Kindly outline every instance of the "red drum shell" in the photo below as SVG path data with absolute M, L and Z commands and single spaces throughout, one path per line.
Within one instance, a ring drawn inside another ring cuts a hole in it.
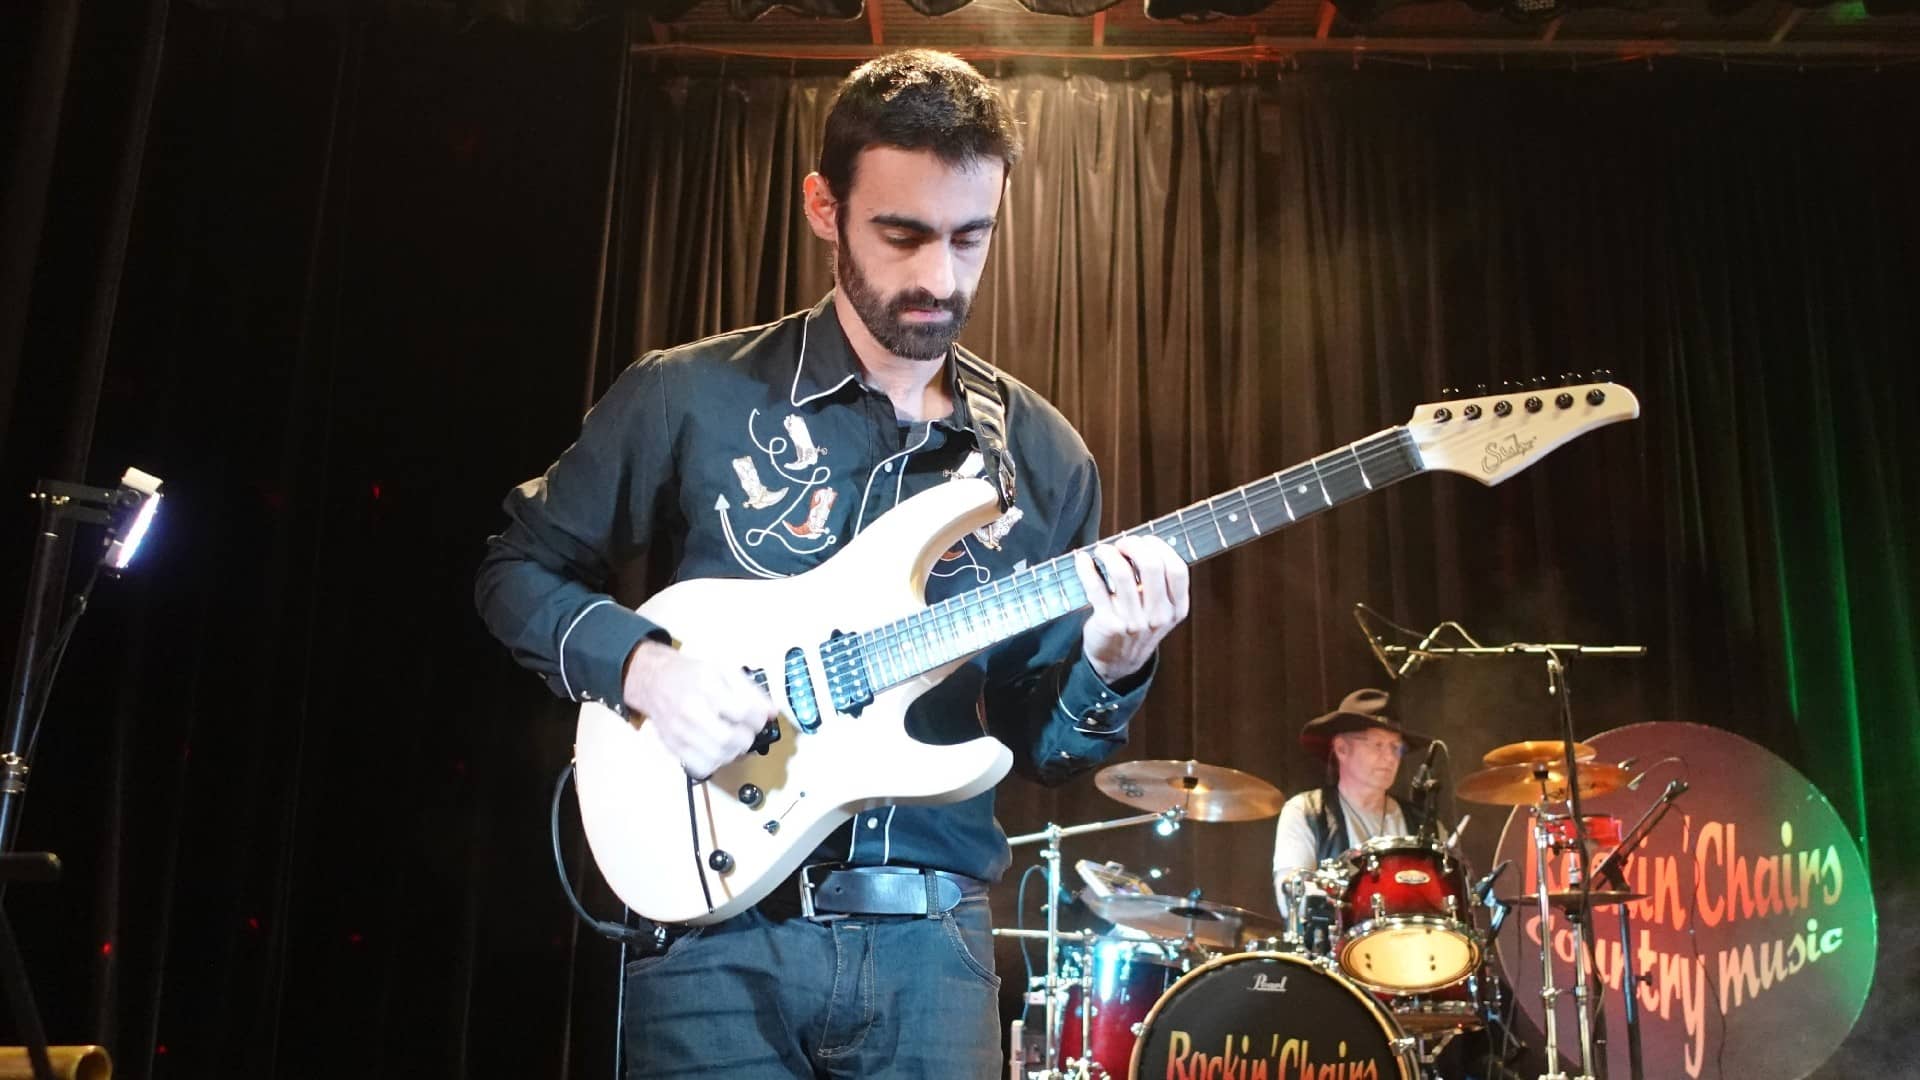
M 1352 869 L 1340 901 L 1342 925 L 1340 963 L 1350 976 L 1374 989 L 1398 992 L 1425 992 L 1450 985 L 1469 975 L 1480 963 L 1480 947 L 1471 923 L 1471 904 L 1463 866 L 1442 847 L 1408 837 L 1379 837 L 1343 857 Z

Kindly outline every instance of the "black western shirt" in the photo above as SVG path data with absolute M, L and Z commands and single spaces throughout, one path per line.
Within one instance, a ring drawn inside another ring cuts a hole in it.
M 829 296 L 808 312 L 645 356 L 625 371 L 587 416 L 580 437 L 541 477 L 516 487 L 504 501 L 510 524 L 490 542 L 476 582 L 477 605 L 491 631 L 556 693 L 571 700 L 620 703 L 624 660 L 643 639 L 667 640 L 674 628 L 657 626 L 607 595 L 608 581 L 644 547 L 665 545 L 673 579 L 790 576 L 821 564 L 896 503 L 976 465 L 978 447 L 963 393 L 949 418 L 903 425 L 886 395 L 865 385 Z M 1153 666 L 1111 688 L 1096 675 L 1080 652 L 1081 612 L 1008 640 L 969 661 L 911 707 L 908 727 L 940 741 L 959 741 L 986 729 L 1013 749 L 1018 771 L 1054 783 L 1107 759 L 1125 740 L 1126 725 L 1145 693 Z M 1056 409 L 1029 388 L 1001 374 L 1008 444 L 1020 478 L 1014 510 L 962 539 L 938 559 L 925 589 L 930 602 L 972 589 L 1098 539 L 1100 496 L 1095 463 L 1081 439 Z M 864 812 L 824 842 L 814 860 L 931 867 L 996 881 L 1011 860 L 989 793 L 947 806 L 891 806 Z

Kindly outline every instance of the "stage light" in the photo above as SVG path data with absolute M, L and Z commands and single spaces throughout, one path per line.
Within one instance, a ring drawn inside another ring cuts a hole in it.
M 1071 17 L 1087 17 L 1115 6 L 1119 0 L 1019 0 L 1020 5 L 1037 14 Z
M 123 475 L 114 500 L 117 510 L 109 527 L 109 543 L 101 564 L 110 572 L 117 573 L 125 570 L 134 559 L 156 516 L 162 496 L 160 479 L 130 466 Z
M 1273 0 L 1145 0 L 1144 13 L 1148 18 L 1158 20 L 1195 20 L 1218 16 L 1235 17 L 1250 17 L 1268 6 Z

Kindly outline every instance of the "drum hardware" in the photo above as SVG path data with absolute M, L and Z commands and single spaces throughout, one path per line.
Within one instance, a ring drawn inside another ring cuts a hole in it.
M 1062 1066 L 1065 1002 L 1073 991 L 1060 979 L 1060 941 L 1057 900 L 1060 895 L 1060 842 L 1066 837 L 1148 824 L 1168 836 L 1185 821 L 1252 821 L 1276 815 L 1284 799 L 1276 786 L 1242 771 L 1189 761 L 1137 761 L 1108 766 L 1095 774 L 1096 787 L 1117 801 L 1152 812 L 1108 821 L 1067 827 L 1051 823 L 1038 832 L 1008 838 L 1009 846 L 1040 844 L 1048 881 L 1047 928 L 1047 969 L 1043 990 L 1045 1009 L 1044 1065 L 1032 1080 L 1088 1079 L 1100 1064 L 1093 1060 L 1093 961 L 1090 957 L 1079 972 L 1083 1007 L 1079 1053 Z M 1182 926 L 1172 937 L 1183 944 L 1183 954 L 1197 950 L 1203 934 L 1231 948 L 1237 935 L 1229 928 L 1222 939 L 1214 923 L 1238 925 L 1261 918 L 1241 909 L 1199 901 L 1197 891 L 1184 906 L 1147 892 L 1155 900 L 1139 905 L 1138 916 L 1157 908 L 1162 923 L 1169 916 Z M 1086 897 L 1089 907 L 1102 917 L 1130 926 L 1101 909 L 1124 910 L 1126 901 L 1142 900 L 1142 896 L 1113 890 L 1111 895 Z
M 1411 651 L 1399 646 L 1375 646 L 1382 659 L 1396 653 L 1428 659 L 1526 655 L 1545 659 L 1549 695 L 1557 701 L 1561 728 L 1559 744 L 1548 743 L 1543 760 L 1491 766 L 1464 779 L 1455 792 L 1471 801 L 1517 806 L 1531 804 L 1537 856 L 1536 892 L 1541 928 L 1549 927 L 1552 908 L 1549 898 L 1547 853 L 1548 837 L 1542 818 L 1550 804 L 1566 801 L 1573 823 L 1575 857 L 1582 891 L 1591 889 L 1582 797 L 1626 787 L 1631 778 L 1623 767 L 1579 760 L 1583 746 L 1575 737 L 1570 690 L 1565 659 L 1574 656 L 1643 657 L 1647 650 L 1640 646 L 1593 646 L 1568 643 L 1534 644 L 1517 643 L 1496 647 L 1421 647 Z M 1593 1080 L 1595 1056 L 1588 998 L 1587 956 L 1592 942 L 1590 919 L 1575 924 L 1580 936 L 1575 948 L 1575 996 L 1579 1021 L 1580 1071 L 1573 1080 Z M 1540 949 L 1547 1063 L 1548 1072 L 1540 1080 L 1569 1080 L 1560 1066 L 1555 1002 L 1562 992 L 1553 985 L 1551 936 L 1542 932 Z
M 1044 1067 L 1033 1075 L 1034 1080 L 1057 1080 L 1070 1075 L 1083 1080 L 1090 1076 L 1085 1045 L 1072 1071 L 1062 1071 L 1059 1067 L 1064 1014 L 1061 1008 L 1067 989 L 1060 979 L 1060 947 L 1062 936 L 1059 926 L 1060 868 L 1060 841 L 1066 837 L 1148 824 L 1177 827 L 1186 814 L 1182 806 L 1174 805 L 1155 812 L 1077 826 L 1061 826 L 1050 822 L 1040 831 L 1007 838 L 1010 847 L 1036 843 L 1043 844 L 1040 854 L 1045 863 L 1048 894 L 1046 928 L 1045 933 L 1047 962 L 1044 980 Z M 1083 1045 L 1086 1041 L 1086 1028 L 1083 1024 Z

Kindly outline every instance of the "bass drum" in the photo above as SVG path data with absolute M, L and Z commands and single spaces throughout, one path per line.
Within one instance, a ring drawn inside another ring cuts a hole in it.
M 1173 985 L 1148 1014 L 1135 1047 L 1129 1074 L 1132 1080 L 1268 1075 L 1276 1077 L 1325 1076 L 1417 1080 L 1419 1075 L 1413 1040 L 1406 1038 L 1383 1005 L 1349 979 L 1329 971 L 1314 960 L 1294 954 L 1255 952 L 1223 956 L 1194 969 Z

